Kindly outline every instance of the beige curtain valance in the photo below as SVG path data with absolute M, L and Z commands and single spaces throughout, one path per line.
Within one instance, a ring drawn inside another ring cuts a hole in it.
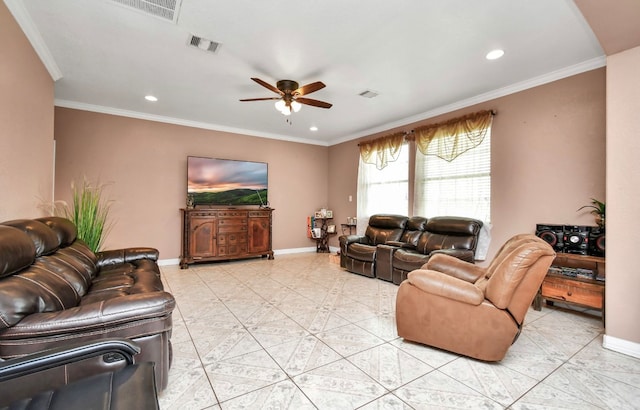
M 397 160 L 400 152 L 401 147 L 405 139 L 405 133 L 403 132 L 382 137 L 366 142 L 359 144 L 361 158 L 366 163 L 375 164 L 377 169 L 382 170 L 388 163 L 388 162 Z
M 420 152 L 424 155 L 433 155 L 450 162 L 463 153 L 479 145 L 483 140 L 490 128 L 494 113 L 491 111 L 481 111 L 469 115 L 457 118 L 441 123 L 420 127 L 414 130 L 414 134 L 416 145 Z

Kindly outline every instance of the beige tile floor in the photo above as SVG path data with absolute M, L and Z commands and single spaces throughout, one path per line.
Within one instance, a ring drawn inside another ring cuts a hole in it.
M 349 273 L 329 261 L 328 254 L 306 253 L 276 256 L 275 260 L 262 259 L 195 265 L 184 271 L 174 266 L 162 266 L 163 280 L 177 300 L 172 340 L 174 356 L 168 388 L 159 396 L 161 409 L 423 409 L 446 408 L 473 409 L 640 409 L 640 360 L 601 348 L 603 328 L 599 318 L 579 312 L 545 306 L 541 312 L 529 310 L 521 336 L 500 363 L 485 363 L 433 348 L 407 342 L 397 336 L 394 318 L 396 285 Z

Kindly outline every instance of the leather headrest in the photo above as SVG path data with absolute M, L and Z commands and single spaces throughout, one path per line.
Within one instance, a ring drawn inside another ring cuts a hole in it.
M 35 245 L 29 235 L 19 229 L 9 226 L 0 225 L 0 278 L 8 276 L 29 266 L 34 262 L 36 253 Z
M 426 225 L 427 221 L 427 218 L 419 216 L 413 216 L 408 219 L 406 228 L 407 230 L 416 231 L 421 231 L 425 230 Z
M 51 217 L 38 218 L 37 220 L 45 224 L 55 232 L 58 236 L 61 247 L 65 247 L 70 245 L 76 240 L 77 234 L 76 226 L 69 220 L 65 218 L 60 217 L 50 216 Z
M 433 217 L 428 219 L 425 230 L 434 233 L 440 233 L 450 235 L 478 235 L 482 225 L 481 221 L 469 218 L 461 217 L 442 216 L 438 217 Z
M 36 253 L 36 257 L 53 253 L 60 247 L 60 241 L 56 233 L 46 225 L 40 221 L 28 219 L 20 219 L 4 222 L 1 225 L 11 226 L 19 229 L 29 235 L 35 247 Z
M 408 218 L 405 216 L 400 215 L 382 214 L 377 214 L 371 216 L 369 220 L 369 226 L 377 228 L 386 229 L 404 229 Z

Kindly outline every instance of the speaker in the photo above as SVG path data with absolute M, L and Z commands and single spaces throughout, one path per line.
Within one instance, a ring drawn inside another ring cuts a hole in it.
M 564 244 L 564 252 L 566 253 L 586 255 L 588 254 L 589 246 L 589 235 L 591 230 L 591 226 L 582 226 L 564 225 L 564 236 L 563 240 Z
M 605 228 L 596 227 L 592 227 L 589 236 L 589 241 L 588 254 L 592 256 L 598 256 L 605 257 Z
M 536 235 L 544 240 L 551 245 L 556 252 L 562 252 L 564 248 L 564 225 L 559 225 L 537 224 L 536 227 Z

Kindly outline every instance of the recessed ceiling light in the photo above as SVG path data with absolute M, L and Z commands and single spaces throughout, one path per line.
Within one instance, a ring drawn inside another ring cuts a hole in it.
M 150 95 L 148 95 L 144 97 L 147 101 L 155 102 L 158 101 L 157 97 Z
M 318 127 L 316 126 L 312 126 L 308 129 L 310 129 L 310 131 L 314 131 L 314 132 L 318 130 Z
M 491 51 L 486 55 L 486 59 L 491 60 L 495 60 L 500 58 L 504 55 L 504 51 L 500 49 L 496 49 Z

